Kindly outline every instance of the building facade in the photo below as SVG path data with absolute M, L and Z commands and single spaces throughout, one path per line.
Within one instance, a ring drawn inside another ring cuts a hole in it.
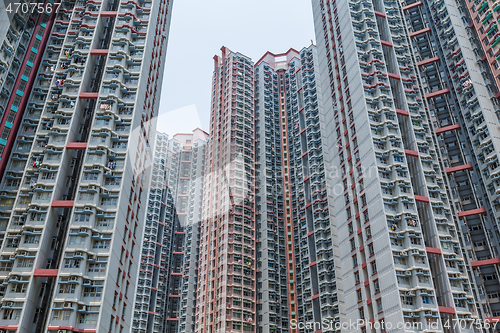
M 207 134 L 199 129 L 189 134 L 176 134 L 169 140 L 166 134 L 158 133 L 156 139 L 155 156 L 149 193 L 148 206 L 138 284 L 137 288 L 133 328 L 134 332 L 167 332 L 188 331 L 193 323 L 193 313 L 196 288 L 197 248 L 201 210 L 199 204 L 202 198 L 203 169 Z
M 482 3 L 482 9 L 471 2 L 442 2 L 419 4 L 408 1 L 403 8 L 409 27 L 413 45 L 420 50 L 416 55 L 422 86 L 428 105 L 428 115 L 441 154 L 442 168 L 448 177 L 447 186 L 450 190 L 449 197 L 453 198 L 454 216 L 458 221 L 462 237 L 462 248 L 468 259 L 468 270 L 474 288 L 479 314 L 484 321 L 499 317 L 500 309 L 498 272 L 500 235 L 498 229 L 500 207 L 496 192 L 498 188 L 498 163 L 499 143 L 497 138 L 500 106 L 496 95 L 498 82 L 496 60 L 491 57 L 498 47 L 494 41 L 497 37 L 494 24 L 490 24 L 485 33 L 478 22 L 486 23 L 494 12 Z M 417 21 L 427 16 L 435 25 L 424 26 Z
M 315 45 L 298 52 L 292 49 L 283 54 L 266 53 L 255 65 L 255 94 L 257 178 L 257 213 L 258 241 L 257 245 L 258 265 L 257 281 L 258 305 L 257 332 L 291 332 L 291 323 L 313 322 L 334 324 L 339 321 L 339 311 L 338 286 L 335 269 L 336 236 L 331 226 L 335 220 L 331 213 L 332 201 L 328 196 L 326 183 L 325 148 L 322 136 L 326 132 L 318 111 L 322 103 L 322 93 L 319 85 L 318 58 Z M 308 331 L 303 328 L 295 331 Z
M 172 1 L 154 1 L 122 2 L 116 1 L 89 2 L 85 1 L 65 1 L 61 4 L 49 2 L 59 9 L 30 17 L 14 16 L 2 46 L 2 113 L 3 153 L 0 159 L 2 215 L 0 242 L 1 318 L 0 329 L 9 332 L 40 332 L 44 331 L 89 332 L 127 332 L 131 330 L 133 305 L 140 260 L 139 249 L 142 243 L 150 169 L 154 157 L 150 146 L 154 141 L 155 119 L 159 104 L 154 92 L 161 88 Z
M 484 283 L 498 289 L 495 246 L 498 238 L 495 223 L 496 197 L 485 198 L 487 188 L 493 196 L 496 166 L 495 139 L 488 135 L 496 123 L 494 95 L 482 75 L 467 34 L 464 21 L 455 2 L 448 1 L 399 3 L 395 1 L 312 1 L 321 67 L 322 84 L 329 97 L 324 99 L 325 121 L 328 125 L 330 151 L 337 148 L 330 165 L 341 166 L 342 172 L 331 176 L 331 185 L 335 198 L 335 213 L 339 242 L 346 320 L 366 319 L 367 323 L 393 324 L 405 323 L 425 329 L 461 332 L 473 331 L 472 321 L 499 316 L 491 309 L 496 300 L 484 301 Z M 488 150 L 488 158 L 477 150 L 483 147 Z M 480 277 L 484 266 L 490 279 Z M 368 325 L 360 331 L 371 331 L 374 325 Z M 457 320 L 468 325 L 449 325 Z M 471 234 L 475 236 L 477 244 L 471 244 Z
M 256 254 L 255 199 L 254 110 L 254 87 L 253 64 L 249 58 L 223 47 L 221 56 L 214 56 L 215 67 L 212 84 L 212 97 L 210 131 L 206 152 L 204 191 L 200 232 L 200 245 L 198 269 L 197 299 L 195 325 L 195 332 L 224 332 L 233 329 L 255 331 L 256 309 Z

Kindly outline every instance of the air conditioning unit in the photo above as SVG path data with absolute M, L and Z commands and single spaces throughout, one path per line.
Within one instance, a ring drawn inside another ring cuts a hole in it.
M 21 256 L 25 256 L 29 254 L 25 251 L 23 251 L 19 252 L 20 257 Z
M 91 209 L 91 207 L 85 207 L 85 210 L 90 211 Z
M 10 255 L 10 259 L 15 259 L 16 257 L 15 253 L 14 255 Z
M 73 303 L 72 305 L 72 302 L 65 302 L 64 305 L 64 307 L 72 307 Z
M 80 252 L 76 252 L 75 251 L 74 256 L 80 256 L 83 254 Z
M 69 281 L 77 281 L 78 279 L 78 277 L 74 276 L 73 276 L 69 278 Z
M 58 330 L 58 333 L 67 333 L 67 330 Z
M 96 189 L 96 186 L 90 186 L 89 189 Z
M 7 307 L 11 307 L 15 304 L 12 302 L 7 302 L 6 305 Z

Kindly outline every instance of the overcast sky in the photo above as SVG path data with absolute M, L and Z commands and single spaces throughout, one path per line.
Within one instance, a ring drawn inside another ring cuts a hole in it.
M 211 80 L 214 67 L 213 56 L 220 53 L 220 47 L 225 46 L 233 51 L 242 53 L 257 61 L 265 52 L 282 53 L 293 47 L 299 51 L 311 44 L 311 40 L 315 41 L 311 2 L 310 0 L 174 0 L 167 55 L 160 105 L 160 115 L 157 130 L 171 134 L 181 132 L 189 132 L 198 126 L 207 131 L 209 123 Z

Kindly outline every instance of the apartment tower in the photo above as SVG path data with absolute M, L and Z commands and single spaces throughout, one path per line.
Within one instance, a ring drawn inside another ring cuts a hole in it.
M 200 248 L 198 269 L 197 304 L 196 309 L 195 332 L 204 333 L 243 330 L 255 332 L 256 308 L 256 242 L 255 209 L 255 178 L 254 93 L 253 62 L 247 57 L 223 47 L 221 56 L 214 56 L 215 65 L 212 86 L 212 97 L 210 131 L 206 152 L 204 189 L 200 235 Z M 233 320 L 236 311 L 240 316 Z
M 1 317 L 0 328 L 6 332 L 130 332 L 143 233 L 151 165 L 154 157 L 152 149 L 159 103 L 155 94 L 161 87 L 172 1 L 132 1 L 124 2 L 104 0 L 100 2 L 83 1 L 45 2 L 44 6 L 58 7 L 40 14 L 14 15 L 1 48 L 0 70 L 2 119 L 3 153 L 0 162 L 1 221 L 0 244 Z
M 134 332 L 172 332 L 190 330 L 192 322 L 195 294 L 199 224 L 201 217 L 200 205 L 202 198 L 203 168 L 207 133 L 197 128 L 191 133 L 174 135 L 169 141 L 167 134 L 157 133 L 155 151 L 155 156 L 150 187 L 145 228 L 136 298 L 133 328 Z
M 335 265 L 336 239 L 335 233 L 331 226 L 335 220 L 331 213 L 333 206 L 327 192 L 325 157 L 327 153 L 323 144 L 324 127 L 319 110 L 322 104 L 322 95 L 319 80 L 318 58 L 315 45 L 298 51 L 292 49 L 282 54 L 266 53 L 255 65 L 255 94 L 257 178 L 257 213 L 256 217 L 258 232 L 257 252 L 258 256 L 257 290 L 258 294 L 258 332 L 268 333 L 304 331 L 304 328 L 294 330 L 292 323 L 327 323 L 333 325 L 339 321 L 339 303 L 337 290 L 341 288 L 337 282 Z
M 480 316 L 473 297 L 474 279 L 469 279 L 467 262 L 460 245 L 462 220 L 477 217 L 488 211 L 484 208 L 457 210 L 445 173 L 464 172 L 464 168 L 443 171 L 436 133 L 455 133 L 460 126 L 440 128 L 441 132 L 430 121 L 431 110 L 450 110 L 454 98 L 448 99 L 452 89 L 435 85 L 434 81 L 450 83 L 446 75 L 434 69 L 435 62 L 455 56 L 453 60 L 458 67 L 469 59 L 461 60 L 460 45 L 455 41 L 428 39 L 429 31 L 443 28 L 442 23 L 449 19 L 446 9 L 439 5 L 440 21 L 430 27 L 421 26 L 432 16 L 407 21 L 416 26 L 410 31 L 400 3 L 392 0 L 378 1 L 312 0 L 320 61 L 321 85 L 324 91 L 323 106 L 330 153 L 334 152 L 327 162 L 330 166 L 340 166 L 340 173 L 328 173 L 334 203 L 340 265 L 337 277 L 342 279 L 344 307 L 341 311 L 342 321 L 365 320 L 366 325 L 355 331 L 374 332 L 397 330 L 402 322 L 416 330 L 471 332 L 475 329 L 470 324 Z M 436 60 L 426 56 L 428 77 L 419 74 L 425 65 L 415 60 L 415 52 L 429 54 L 441 46 L 448 51 Z M 481 75 L 472 69 L 463 75 L 476 78 Z M 456 26 L 446 27 L 448 34 L 461 26 L 451 18 Z M 462 49 L 462 53 L 468 41 L 461 35 Z M 483 111 L 491 106 L 486 97 Z M 416 44 L 424 36 L 428 44 Z M 457 320 L 467 324 L 457 326 L 451 324 Z M 445 142 L 447 149 L 454 149 L 454 145 Z M 452 167 L 460 165 L 460 160 L 454 161 Z M 455 146 L 460 147 L 461 139 Z

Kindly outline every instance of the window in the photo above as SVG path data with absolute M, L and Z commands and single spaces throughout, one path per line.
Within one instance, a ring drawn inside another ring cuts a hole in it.
M 100 298 L 102 293 L 102 287 L 85 287 L 83 297 L 87 297 Z
M 76 289 L 76 284 L 60 284 L 59 287 L 59 293 L 61 293 L 74 294 Z
M 434 304 L 434 297 L 432 296 L 422 296 L 422 300 L 423 304 Z
M 72 259 L 66 259 L 65 261 L 64 268 L 79 268 L 80 266 L 80 260 Z
M 40 235 L 26 235 L 24 239 L 24 243 L 29 244 L 39 244 L 40 239 Z
M 127 306 L 127 305 L 125 302 L 123 305 L 122 314 L 122 318 L 124 318 L 126 314 Z
M 11 292 L 14 293 L 25 293 L 27 289 L 27 284 L 23 283 L 15 283 L 11 284 Z
M 373 244 L 374 243 L 368 245 L 368 247 L 370 256 L 374 255 L 374 248 Z
M 374 286 L 374 292 L 376 293 L 380 292 L 380 288 L 378 279 L 373 282 Z
M 75 222 L 88 222 L 90 219 L 90 215 L 88 214 L 78 213 L 76 214 L 75 215 Z
M 380 297 L 377 301 L 376 299 L 377 309 L 377 310 L 379 313 L 383 311 L 382 301 Z
M 377 272 L 377 270 L 376 261 L 373 261 L 371 264 L 372 274 L 378 273 Z
M 84 244 L 86 238 L 84 237 L 74 236 L 70 236 L 69 240 L 69 244 Z
M 110 241 L 108 240 L 99 240 L 94 242 L 93 248 L 95 249 L 97 248 L 101 249 L 105 249 L 109 248 L 110 244 Z

